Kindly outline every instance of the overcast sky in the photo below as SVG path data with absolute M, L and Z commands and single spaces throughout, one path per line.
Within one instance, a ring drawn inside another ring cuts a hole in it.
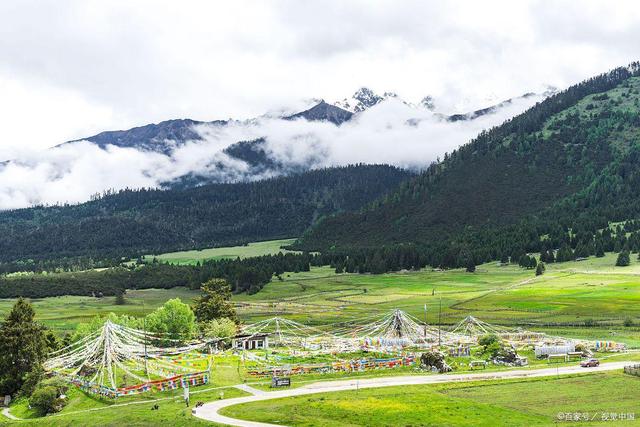
M 0 115 L 2 122 L 0 155 L 9 156 L 20 148 L 38 149 L 105 130 L 125 128 L 172 118 L 187 117 L 203 120 L 250 117 L 303 98 L 320 97 L 332 101 L 349 95 L 362 85 L 378 91 L 395 91 L 408 100 L 417 101 L 429 93 L 443 106 L 464 102 L 480 105 L 488 98 L 503 99 L 549 84 L 561 87 L 640 58 L 640 5 L 633 1 L 433 1 L 227 1 L 141 1 L 3 0 L 0 4 Z

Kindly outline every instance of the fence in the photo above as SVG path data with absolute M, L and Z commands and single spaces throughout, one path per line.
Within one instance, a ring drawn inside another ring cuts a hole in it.
M 637 365 L 633 365 L 625 366 L 624 369 L 624 373 L 640 377 L 640 364 L 635 364 Z

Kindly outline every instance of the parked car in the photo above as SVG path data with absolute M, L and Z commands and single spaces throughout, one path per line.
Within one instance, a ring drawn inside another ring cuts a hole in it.
M 581 362 L 580 365 L 582 367 L 595 367 L 599 366 L 599 360 L 594 358 L 590 358 Z

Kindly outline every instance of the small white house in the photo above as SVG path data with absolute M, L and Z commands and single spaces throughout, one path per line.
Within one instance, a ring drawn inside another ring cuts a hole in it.
M 243 334 L 235 336 L 232 342 L 233 349 L 245 350 L 268 349 L 268 334 Z

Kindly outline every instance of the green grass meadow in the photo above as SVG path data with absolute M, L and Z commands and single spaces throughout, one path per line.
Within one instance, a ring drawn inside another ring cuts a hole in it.
M 248 323 L 278 314 L 300 322 L 321 327 L 336 322 L 357 321 L 381 315 L 395 308 L 400 308 L 423 320 L 425 304 L 427 323 L 437 324 L 439 317 L 443 327 L 450 327 L 469 314 L 490 323 L 547 331 L 552 334 L 579 338 L 611 340 L 625 342 L 631 347 L 640 348 L 640 263 L 634 258 L 630 267 L 615 267 L 615 254 L 608 254 L 603 258 L 593 258 L 583 261 L 549 265 L 544 275 L 536 277 L 534 271 L 491 263 L 479 266 L 474 274 L 463 270 L 406 272 L 378 275 L 336 274 L 329 267 L 315 268 L 310 272 L 285 274 L 282 281 L 276 279 L 256 295 L 239 295 L 235 297 L 241 317 Z M 623 326 L 625 320 L 632 320 L 633 326 Z
M 615 267 L 615 253 L 602 258 L 593 258 L 583 261 L 548 265 L 545 275 L 535 277 L 533 270 L 525 270 L 513 265 L 501 266 L 496 262 L 478 266 L 475 274 L 461 270 L 435 271 L 429 268 L 418 272 L 402 272 L 379 275 L 337 274 L 329 267 L 312 268 L 311 272 L 285 273 L 281 280 L 275 279 L 255 295 L 233 295 L 241 319 L 247 323 L 279 315 L 307 324 L 329 328 L 332 323 L 351 321 L 357 322 L 376 317 L 396 308 L 402 309 L 421 319 L 425 318 L 424 305 L 428 324 L 438 324 L 438 318 L 444 327 L 449 327 L 470 314 L 489 323 L 547 331 L 552 334 L 582 338 L 617 340 L 640 349 L 640 264 L 634 256 L 630 267 Z M 56 331 L 68 331 L 97 315 L 105 315 L 110 312 L 140 316 L 147 314 L 169 299 L 177 297 L 190 303 L 200 292 L 183 288 L 165 289 L 131 290 L 127 292 L 125 305 L 116 305 L 113 297 L 96 298 L 92 297 L 68 296 L 32 300 L 39 320 Z M 0 300 L 0 315 L 6 314 L 15 300 Z M 284 241 L 265 242 L 263 249 L 279 247 Z M 631 320 L 635 326 L 623 327 L 624 320 Z
M 172 392 L 152 393 L 143 395 L 133 398 L 121 398 L 115 401 L 97 399 L 89 396 L 77 389 L 70 389 L 69 402 L 62 412 L 51 416 L 36 418 L 25 400 L 15 403 L 11 408 L 11 414 L 24 419 L 18 424 L 29 426 L 82 426 L 86 425 L 99 426 L 188 426 L 213 425 L 208 422 L 192 416 L 191 410 L 197 401 L 208 401 L 245 396 L 245 392 L 232 387 L 223 388 L 202 386 L 191 390 L 191 407 L 187 408 L 184 402 L 181 389 Z M 151 410 L 155 404 L 159 405 L 157 410 Z
M 277 315 L 328 330 L 336 323 L 373 321 L 393 309 L 400 308 L 421 319 L 426 315 L 427 323 L 448 329 L 469 314 L 490 323 L 541 331 L 556 336 L 625 342 L 630 349 L 640 349 L 640 263 L 634 255 L 630 267 L 614 267 L 616 254 L 608 254 L 602 258 L 548 265 L 545 275 L 535 277 L 534 271 L 491 263 L 478 266 L 474 274 L 463 270 L 403 272 L 378 275 L 336 274 L 330 267 L 312 268 L 310 272 L 288 273 L 268 284 L 256 295 L 233 295 L 241 321 L 249 323 Z M 265 402 L 227 409 L 228 413 L 263 421 L 307 426 L 318 425 L 553 425 L 558 411 L 629 411 L 640 406 L 628 396 L 638 396 L 640 379 L 611 373 L 582 376 L 493 383 L 474 383 L 375 389 Z M 69 394 L 70 402 L 60 415 L 36 420 L 25 400 L 15 402 L 10 409 L 13 415 L 27 419 L 19 423 L 29 425 L 199 425 L 205 423 L 192 417 L 177 393 L 155 393 L 114 402 L 93 398 L 74 388 Z M 101 298 L 70 296 L 32 300 L 39 321 L 61 334 L 98 315 L 106 316 L 109 312 L 139 316 L 146 315 L 169 299 L 178 297 L 189 303 L 200 293 L 183 288 L 127 291 L 125 305 L 116 305 L 114 296 Z M 191 401 L 209 400 L 239 396 L 242 392 L 229 386 L 245 382 L 268 391 L 269 380 L 250 377 L 237 356 L 216 356 L 210 385 L 198 389 Z M 199 260 L 225 256 L 244 256 L 275 252 L 288 241 L 281 240 L 234 248 L 219 248 L 193 253 L 178 253 L 161 255 L 172 262 L 194 263 Z M 355 373 L 314 374 L 296 377 L 294 387 L 318 380 L 373 376 L 424 374 L 411 367 L 395 370 Z M 640 352 L 628 354 L 599 355 L 604 361 L 640 360 Z M 0 315 L 4 316 L 16 300 L 0 300 Z M 538 360 L 524 350 L 532 368 L 546 366 L 547 362 Z M 468 370 L 468 360 L 451 361 L 460 373 Z M 159 399 L 159 411 L 151 411 L 151 399 Z M 635 425 L 636 421 L 626 421 L 621 425 Z M 588 425 L 598 425 L 600 421 L 590 421 Z M 492 370 L 508 369 L 495 366 Z
M 36 312 L 37 320 L 57 332 L 63 333 L 69 331 L 74 330 L 79 323 L 87 322 L 96 316 L 105 316 L 112 312 L 119 314 L 126 314 L 140 317 L 148 314 L 168 300 L 177 297 L 186 302 L 190 302 L 201 293 L 181 287 L 170 289 L 129 290 L 126 294 L 126 305 L 115 305 L 115 297 L 108 297 L 98 298 L 86 296 L 66 296 L 36 299 L 31 300 Z M 0 299 L 0 316 L 6 315 L 14 303 L 15 299 Z
M 232 406 L 222 410 L 222 414 L 243 419 L 294 426 L 387 426 L 391 425 L 418 426 L 535 426 L 572 425 L 619 425 L 615 423 L 601 421 L 604 414 L 626 414 L 634 414 L 635 420 L 617 421 L 622 425 L 640 425 L 640 415 L 637 399 L 640 388 L 640 378 L 617 373 L 594 374 L 496 382 L 475 382 L 365 389 L 287 398 Z M 566 421 L 566 414 L 580 414 L 580 421 Z M 583 421 L 586 413 L 590 421 Z
M 294 242 L 295 239 L 283 239 L 276 240 L 250 243 L 244 246 L 212 248 L 200 250 L 183 251 L 156 255 L 148 255 L 144 257 L 147 261 L 156 257 L 159 261 L 168 262 L 174 264 L 181 264 L 190 265 L 207 260 L 215 260 L 229 258 L 242 258 L 273 254 L 280 252 L 287 253 L 296 251 L 288 251 L 280 248 Z

